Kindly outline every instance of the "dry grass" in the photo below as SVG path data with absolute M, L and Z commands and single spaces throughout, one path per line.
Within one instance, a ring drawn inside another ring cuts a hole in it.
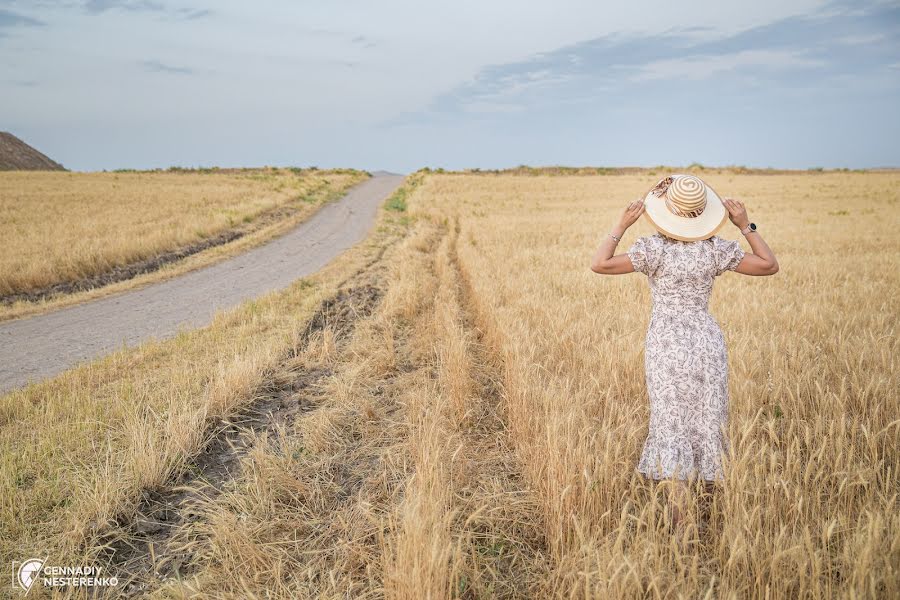
M 164 258 L 162 272 L 156 270 L 107 287 L 104 292 L 115 291 L 178 274 L 270 238 L 302 220 L 365 176 L 363 172 L 272 169 L 204 173 L 184 172 L 66 173 L 46 172 L 0 172 L 0 239 L 4 240 L 0 254 L 0 298 L 23 293 L 36 293 L 98 277 L 193 247 L 202 251 L 186 259 Z M 19 301 L 11 306 L 2 307 L 2 318 L 35 313 L 33 302 Z M 221 247 L 235 231 L 245 236 Z M 96 292 L 79 294 L 79 300 L 98 297 Z
M 729 273 L 717 281 L 711 308 L 726 334 L 732 374 L 730 428 L 733 453 L 724 485 L 708 498 L 709 530 L 698 538 L 673 539 L 663 513 L 665 484 L 651 485 L 634 470 L 647 429 L 648 407 L 643 378 L 643 339 L 649 319 L 649 296 L 644 276 L 602 277 L 589 272 L 590 257 L 622 205 L 650 186 L 656 176 L 430 175 L 406 197 L 411 219 L 406 237 L 376 236 L 370 248 L 386 248 L 383 258 L 350 282 L 358 288 L 378 288 L 380 301 L 352 320 L 327 323 L 289 359 L 274 357 L 310 313 L 312 299 L 295 287 L 204 331 L 68 374 L 31 396 L 9 395 L 0 403 L 3 497 L 21 497 L 2 509 L 3 556 L 21 548 L 69 548 L 60 542 L 91 538 L 89 525 L 117 513 L 134 516 L 139 489 L 171 484 L 165 474 L 191 467 L 204 417 L 254 403 L 260 389 L 284 389 L 281 403 L 296 411 L 284 424 L 253 434 L 251 448 L 220 494 L 200 502 L 198 520 L 180 524 L 174 536 L 185 565 L 182 580 L 149 581 L 154 597 L 383 598 L 648 598 L 890 598 L 900 589 L 900 478 L 897 376 L 898 174 L 852 174 L 705 176 L 719 192 L 744 199 L 782 265 L 775 278 L 749 278 Z M 83 553 L 58 554 L 90 562 L 102 560 L 101 548 L 89 545 Z M 641 221 L 619 247 L 650 231 Z M 25 422 L 48 422 L 47 428 L 19 428 Z M 221 371 L 213 366 L 225 356 L 234 356 Z

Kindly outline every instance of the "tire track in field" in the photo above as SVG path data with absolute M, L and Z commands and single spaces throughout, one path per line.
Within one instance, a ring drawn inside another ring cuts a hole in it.
M 382 515 L 392 508 L 402 494 L 402 485 L 408 475 L 407 438 L 408 428 L 403 417 L 405 397 L 411 383 L 432 367 L 407 346 L 410 327 L 380 313 L 388 310 L 382 298 L 374 310 L 366 311 L 347 334 L 348 342 L 333 349 L 325 359 L 313 358 L 311 364 L 327 372 L 312 385 L 304 385 L 299 393 L 309 410 L 294 411 L 290 426 L 275 429 L 262 455 L 246 456 L 243 473 L 230 493 L 198 502 L 202 515 L 193 533 L 189 524 L 183 527 L 173 548 L 188 548 L 196 560 L 177 575 L 196 575 L 217 580 L 212 588 L 199 588 L 195 580 L 169 590 L 174 595 L 198 592 L 212 596 L 253 595 L 232 574 L 236 561 L 243 566 L 246 556 L 257 557 L 268 546 L 302 547 L 303 551 L 291 553 L 289 562 L 279 562 L 283 557 L 274 558 L 269 567 L 298 576 L 265 580 L 266 574 L 247 572 L 248 579 L 264 578 L 255 588 L 273 597 L 335 597 L 335 588 L 340 588 L 342 597 L 378 594 L 383 530 Z M 287 499 L 284 506 L 266 511 L 267 524 L 251 519 L 240 526 L 252 530 L 276 522 L 278 533 L 259 539 L 242 540 L 238 548 L 233 547 L 231 521 L 241 519 L 247 501 L 256 501 L 259 472 L 272 473 L 269 469 L 279 473 L 265 484 Z M 384 259 L 378 269 L 379 276 L 365 278 L 377 284 L 382 294 L 390 293 L 390 279 L 382 274 L 392 259 Z M 288 385 L 304 375 L 285 367 L 277 377 Z M 436 240 L 430 239 L 424 242 L 431 254 Z M 375 349 L 384 337 L 387 346 Z M 328 441 L 321 447 L 323 430 Z
M 509 437 L 502 377 L 502 358 L 489 348 L 477 314 L 475 292 L 458 258 L 460 224 L 457 216 L 449 228 L 450 241 L 448 255 L 452 281 L 443 282 L 454 288 L 469 355 L 470 374 L 474 385 L 467 404 L 469 412 L 458 428 L 465 441 L 468 467 L 476 484 L 462 491 L 466 526 L 458 533 L 468 542 L 472 581 L 467 583 L 467 590 L 458 590 L 462 598 L 476 598 L 486 594 L 499 598 L 520 598 L 549 597 L 547 586 L 551 560 L 542 525 L 539 502 L 534 491 L 529 488 Z
M 209 441 L 177 478 L 162 489 L 145 491 L 134 517 L 122 518 L 114 528 L 99 535 L 100 558 L 105 563 L 104 572 L 119 579 L 116 596 L 133 597 L 147 593 L 168 577 L 189 577 L 196 567 L 192 555 L 197 541 L 190 539 L 191 526 L 201 520 L 203 506 L 214 500 L 240 475 L 242 461 L 251 450 L 256 436 L 272 434 L 318 408 L 315 391 L 334 371 L 328 366 L 308 370 L 294 365 L 294 360 L 318 333 L 330 328 L 337 349 L 343 347 L 352 334 L 358 321 L 370 316 L 379 303 L 384 291 L 378 284 L 384 279 L 384 265 L 379 263 L 386 248 L 382 248 L 377 257 L 340 285 L 337 293 L 323 302 L 308 322 L 297 348 L 292 348 L 264 384 L 257 389 L 253 402 L 230 418 L 218 420 L 208 428 Z

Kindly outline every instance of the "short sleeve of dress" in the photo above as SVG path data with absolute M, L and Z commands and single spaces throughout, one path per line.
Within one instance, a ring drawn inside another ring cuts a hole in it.
M 734 270 L 741 261 L 745 254 L 739 244 L 736 240 L 726 240 L 714 235 L 713 239 L 713 252 L 715 260 L 716 271 L 715 276 L 723 274 L 727 270 Z
M 635 271 L 643 273 L 649 276 L 655 271 L 659 261 L 659 249 L 657 245 L 653 243 L 653 237 L 638 237 L 627 252 Z

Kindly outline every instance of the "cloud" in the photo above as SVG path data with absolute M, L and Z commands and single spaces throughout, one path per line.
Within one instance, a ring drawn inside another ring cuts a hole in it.
M 183 9 L 179 9 L 178 12 L 181 17 L 186 20 L 194 20 L 203 18 L 211 16 L 213 13 L 213 11 L 208 9 L 190 9 L 187 8 Z
M 542 89 L 552 89 L 575 78 L 573 74 L 559 74 L 550 69 L 545 68 L 519 73 L 512 73 L 500 76 L 480 92 L 472 93 L 470 98 L 466 90 L 470 88 L 477 89 L 484 83 L 478 79 L 459 90 L 460 108 L 464 113 L 500 113 L 519 112 L 526 109 L 525 104 L 515 101 L 528 93 L 535 93 Z
M 807 57 L 803 52 L 763 50 L 747 50 L 725 55 L 704 55 L 654 61 L 641 66 L 637 72 L 628 78 L 634 82 L 662 79 L 697 80 L 706 79 L 720 73 L 749 68 L 785 69 L 821 67 L 828 64 L 825 60 Z
M 151 72 L 185 75 L 195 74 L 195 70 L 190 68 L 169 65 L 156 60 L 146 60 L 139 63 L 145 70 Z
M 376 46 L 375 42 L 365 36 L 361 35 L 356 35 L 358 36 L 353 37 L 351 41 L 354 44 L 360 45 L 364 48 L 371 48 Z
M 84 10 L 90 14 L 97 15 L 113 9 L 118 9 L 130 11 L 146 11 L 161 12 L 166 10 L 165 6 L 158 2 L 151 0 L 87 0 L 84 4 Z
M 691 94 L 689 81 L 710 80 L 733 91 L 764 86 L 787 93 L 803 87 L 834 87 L 849 80 L 862 81 L 881 78 L 887 67 L 900 61 L 900 6 L 878 2 L 863 4 L 831 2 L 812 14 L 789 17 L 724 36 L 706 27 L 671 29 L 659 34 L 615 33 L 534 55 L 520 62 L 486 66 L 470 80 L 436 97 L 425 110 L 402 118 L 417 121 L 437 115 L 470 115 L 473 111 L 494 113 L 519 112 L 523 109 L 557 111 L 560 104 L 594 103 L 601 98 L 621 104 L 657 95 L 661 91 L 686 98 Z M 686 81 L 684 86 L 672 85 L 672 81 Z
M 0 28 L 9 28 L 19 26 L 43 26 L 46 24 L 39 20 L 23 15 L 18 14 L 7 10 L 0 9 Z
M 180 20 L 195 20 L 210 17 L 214 13 L 211 9 L 193 8 L 187 7 L 172 9 L 157 0 L 87 0 L 83 5 L 84 11 L 91 15 L 100 15 L 115 10 L 137 13 L 142 12 L 156 13 Z
M 505 103 L 494 101 L 474 101 L 463 104 L 461 107 L 464 112 L 471 113 L 515 113 L 524 111 L 528 108 L 521 104 Z
M 882 33 L 874 33 L 876 34 L 862 35 L 853 35 L 840 37 L 835 40 L 837 43 L 847 45 L 864 45 L 874 43 L 883 40 L 886 36 Z

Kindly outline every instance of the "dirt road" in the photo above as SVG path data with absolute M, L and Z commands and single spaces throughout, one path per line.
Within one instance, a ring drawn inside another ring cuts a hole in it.
M 243 254 L 163 282 L 41 315 L 0 323 L 0 393 L 59 373 L 85 360 L 90 360 L 126 345 L 135 345 L 151 337 L 161 339 L 173 336 L 182 328 L 199 327 L 209 323 L 216 312 L 271 291 L 284 288 L 298 278 L 314 273 L 346 249 L 365 238 L 373 224 L 377 208 L 404 181 L 401 175 L 378 174 L 355 187 L 341 199 L 323 206 L 305 222 L 283 236 Z

